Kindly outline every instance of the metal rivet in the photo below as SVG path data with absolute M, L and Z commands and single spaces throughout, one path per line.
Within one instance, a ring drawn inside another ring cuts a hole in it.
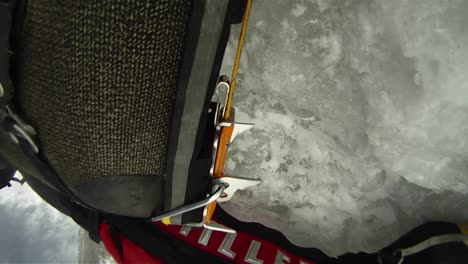
M 4 95 L 4 89 L 2 83 L 0 83 L 0 97 L 3 97 Z

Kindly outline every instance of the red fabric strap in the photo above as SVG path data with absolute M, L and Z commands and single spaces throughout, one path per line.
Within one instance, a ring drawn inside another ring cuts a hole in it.
M 134 263 L 149 264 L 162 264 L 163 262 L 155 257 L 149 254 L 134 243 L 123 236 L 119 234 L 119 237 L 122 245 L 123 251 L 123 259 L 121 259 L 119 251 L 111 235 L 109 227 L 107 224 L 100 224 L 100 235 L 101 239 L 107 250 L 112 256 L 118 264 L 130 264 Z
M 316 264 L 309 260 L 303 259 L 281 248 L 275 244 L 262 238 L 254 236 L 248 233 L 238 231 L 235 235 L 231 235 L 233 238 L 233 242 L 231 246 L 226 246 L 222 247 L 224 241 L 229 241 L 226 237 L 228 234 L 222 232 L 214 231 L 211 233 L 206 246 L 201 243 L 201 236 L 204 229 L 194 228 L 182 230 L 183 227 L 179 225 L 165 225 L 159 222 L 155 224 L 173 235 L 193 245 L 202 250 L 207 251 L 221 258 L 232 261 L 234 263 L 247 263 L 247 255 L 250 247 L 250 253 L 256 253 L 249 256 L 254 259 L 261 261 L 265 264 L 270 263 L 276 263 L 275 259 L 281 259 L 284 261 L 278 263 L 305 264 Z M 257 253 L 251 246 L 253 241 L 259 242 L 259 247 Z M 221 253 L 223 248 L 234 254 L 234 257 L 230 257 L 231 253 Z M 252 261 L 249 263 L 256 263 Z
M 269 241 L 245 232 L 238 232 L 235 234 L 228 234 L 216 231 L 209 232 L 205 229 L 184 227 L 179 225 L 165 225 L 160 222 L 154 224 L 169 233 L 175 237 L 184 241 L 196 247 L 201 250 L 206 251 L 223 259 L 237 263 L 279 263 L 302 264 L 315 264 L 314 262 L 301 258 L 294 254 L 283 249 L 277 245 Z M 100 229 L 100 236 L 106 248 L 118 263 L 143 263 L 158 264 L 163 262 L 157 258 L 149 254 L 134 243 L 123 236 L 119 235 L 123 250 L 123 259 L 120 258 L 120 254 L 115 242 L 112 238 L 108 224 L 101 224 Z

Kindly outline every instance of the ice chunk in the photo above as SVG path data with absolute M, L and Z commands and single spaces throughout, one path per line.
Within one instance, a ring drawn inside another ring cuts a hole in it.
M 264 181 L 261 185 L 239 193 L 224 207 L 231 213 L 243 220 L 260 222 L 281 231 L 297 245 L 319 247 L 334 256 L 348 251 L 378 250 L 418 224 L 431 220 L 464 221 L 468 219 L 468 86 L 468 29 L 468 2 L 459 0 L 447 2 L 438 0 L 393 1 L 377 0 L 340 1 L 324 0 L 294 1 L 270 0 L 254 2 L 234 103 L 243 122 L 256 122 L 255 128 L 239 136 L 230 148 L 229 170 L 233 175 L 259 177 Z M 238 27 L 232 35 L 222 72 L 229 75 L 237 39 Z

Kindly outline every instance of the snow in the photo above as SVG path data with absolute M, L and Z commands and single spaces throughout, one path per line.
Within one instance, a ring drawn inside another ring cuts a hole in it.
M 231 146 L 227 170 L 233 175 L 263 179 L 263 184 L 239 193 L 224 208 L 241 220 L 258 222 L 281 231 L 294 243 L 301 246 L 317 247 L 332 255 L 338 255 L 348 251 L 375 251 L 385 246 L 415 226 L 428 221 L 468 221 L 468 84 L 468 16 L 468 1 L 416 0 L 412 1 L 358 0 L 353 1 L 325 0 L 292 1 L 272 0 L 255 0 L 253 7 L 234 100 L 237 121 L 256 123 L 255 127 L 239 136 Z M 237 25 L 233 30 L 222 71 L 230 76 L 239 30 Z
M 0 242 L 0 263 L 74 263 L 78 258 L 78 227 L 71 218 L 67 217 L 45 202 L 26 184 L 22 186 L 15 182 L 12 182 L 12 187 L 2 189 L 0 193 L 0 205 L 2 233 L 2 239 Z M 21 174 L 17 173 L 14 177 L 21 179 Z

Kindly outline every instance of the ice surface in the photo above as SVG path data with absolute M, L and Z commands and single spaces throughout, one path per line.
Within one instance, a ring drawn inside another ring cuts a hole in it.
M 335 256 L 348 251 L 376 251 L 415 226 L 427 221 L 439 220 L 459 222 L 468 220 L 468 15 L 468 1 L 416 0 L 357 0 L 353 1 L 315 0 L 303 1 L 255 0 L 253 6 L 234 102 L 237 109 L 237 121 L 257 123 L 255 128 L 239 136 L 231 146 L 228 167 L 229 174 L 261 178 L 264 182 L 257 187 L 238 193 L 224 208 L 242 220 L 259 222 L 282 231 L 293 243 L 303 246 L 318 247 Z M 239 28 L 235 27 L 231 38 L 223 67 L 223 73 L 230 75 Z
M 44 201 L 26 184 L 22 186 L 15 182 L 12 182 L 12 187 L 2 189 L 0 193 L 0 224 L 1 228 L 0 253 L 0 263 L 73 263 L 77 261 L 78 257 L 78 227 L 71 218 L 65 216 Z M 15 176 L 21 178 L 20 173 Z

